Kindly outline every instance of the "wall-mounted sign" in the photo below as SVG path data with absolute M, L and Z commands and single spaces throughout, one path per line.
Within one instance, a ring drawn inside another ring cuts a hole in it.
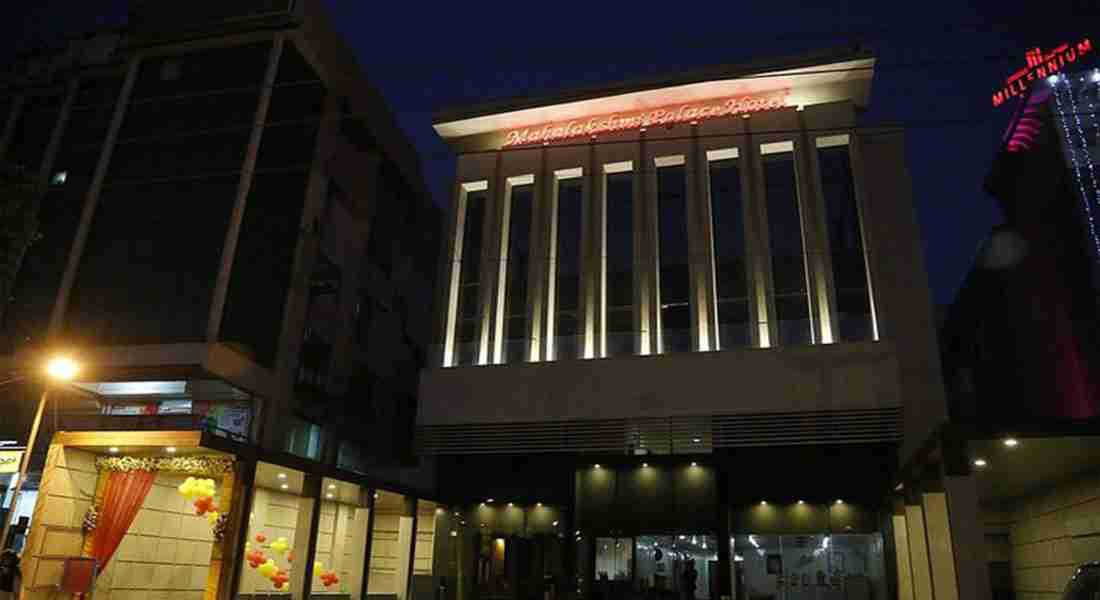
M 658 108 L 625 113 L 615 113 L 535 126 L 509 131 L 506 135 L 503 147 L 550 142 L 627 130 L 641 129 L 652 126 L 686 123 L 776 109 L 784 107 L 789 90 L 782 90 L 760 95 L 720 98 L 712 100 L 674 105 Z
M 1059 72 L 1068 64 L 1072 63 L 1092 51 L 1091 40 L 1087 38 L 1075 44 L 1064 43 L 1046 53 L 1037 47 L 1025 52 L 1027 66 L 1020 69 L 1007 78 L 1005 86 L 993 94 L 992 101 L 994 107 L 999 107 L 1006 101 L 1013 97 L 1019 96 L 1025 92 L 1030 82 L 1037 78 L 1042 79 Z
M 15 473 L 19 471 L 21 458 L 24 451 L 0 451 L 0 473 Z

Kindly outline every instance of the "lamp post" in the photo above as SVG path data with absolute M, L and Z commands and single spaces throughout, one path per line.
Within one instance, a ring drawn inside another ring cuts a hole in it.
M 28 440 L 20 462 L 20 466 L 12 496 L 11 507 L 7 515 L 0 536 L 0 546 L 7 547 L 10 528 L 14 511 L 18 508 L 23 482 L 27 474 L 50 389 L 49 383 L 53 381 L 71 381 L 79 371 L 79 365 L 72 358 L 65 356 L 57 356 L 48 361 L 44 370 L 47 377 L 47 383 L 41 394 Z

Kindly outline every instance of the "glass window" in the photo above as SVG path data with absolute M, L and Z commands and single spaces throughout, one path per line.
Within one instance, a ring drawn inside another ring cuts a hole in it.
M 307 458 L 318 459 L 320 455 L 321 435 L 321 427 L 294 416 L 286 416 L 287 426 L 284 448 L 288 453 Z
M 510 204 L 506 261 L 506 268 L 504 354 L 503 359 L 505 363 L 514 363 L 525 362 L 529 359 L 530 341 L 528 334 L 527 302 L 528 276 L 530 260 L 530 230 L 534 188 L 534 184 L 523 184 L 510 186 L 509 200 Z
M 717 548 L 714 536 L 696 534 L 669 536 L 641 536 L 637 538 L 637 581 L 642 592 L 654 592 L 658 597 L 671 592 L 678 598 L 711 598 L 711 580 L 717 576 Z
M 597 582 L 628 582 L 632 581 L 633 561 L 633 538 L 623 538 L 601 537 L 596 539 L 596 561 L 595 566 Z
M 583 209 L 583 183 L 580 177 L 559 180 L 557 191 L 557 240 L 556 263 L 555 328 L 552 359 L 565 359 L 581 357 L 581 334 L 580 289 L 581 261 L 581 233 Z
M 273 464 L 257 463 L 251 513 L 249 517 L 243 567 L 239 584 L 239 594 L 252 596 L 278 594 L 286 594 L 292 599 L 303 598 L 304 576 L 308 576 L 311 570 L 304 564 L 307 556 L 312 512 L 315 508 L 315 500 L 304 495 L 305 473 Z M 314 584 L 315 592 L 323 586 Z
M 718 349 L 751 346 L 751 334 L 749 292 L 747 281 L 746 248 L 744 225 L 744 209 L 739 166 L 737 158 L 709 161 L 710 200 L 713 223 L 713 250 L 715 266 L 718 324 Z
M 806 268 L 797 181 L 793 150 L 763 154 L 765 193 L 767 203 L 768 227 L 778 336 L 780 345 L 807 344 L 813 342 L 807 283 Z
M 834 283 L 837 327 L 834 337 L 839 341 L 853 341 L 874 339 L 874 329 L 859 210 L 856 200 L 851 165 L 849 146 L 845 144 L 817 148 L 824 201 Z M 825 138 L 818 139 L 819 146 Z
M 353 600 L 360 600 L 365 560 L 364 549 L 368 531 L 369 509 L 367 493 L 358 485 L 327 478 L 322 483 L 321 513 L 319 517 L 312 587 L 312 596 L 334 595 Z
M 409 580 L 410 555 L 413 541 L 413 518 L 408 510 L 406 497 L 397 493 L 379 490 L 375 496 L 375 515 L 372 533 L 370 571 L 368 579 L 368 595 L 383 594 L 395 595 L 399 598 L 404 598 Z
M 849 598 L 885 598 L 886 594 L 882 539 L 879 534 L 821 535 L 750 535 L 735 535 L 733 544 L 735 598 L 773 598 L 777 600 L 798 600 L 828 597 Z
M 605 277 L 606 301 L 606 356 L 630 355 L 636 352 L 636 336 L 634 296 L 634 253 L 633 249 L 634 223 L 633 172 L 627 171 L 605 174 L 606 225 L 606 273 Z
M 690 287 L 690 274 L 686 204 L 686 173 L 683 164 L 657 168 L 658 228 L 659 232 L 661 352 L 685 352 L 692 350 Z
M 477 365 L 480 335 L 480 284 L 483 228 L 486 197 L 486 191 L 468 192 L 467 198 L 460 259 L 460 285 L 458 295 L 458 305 L 454 360 L 455 365 Z

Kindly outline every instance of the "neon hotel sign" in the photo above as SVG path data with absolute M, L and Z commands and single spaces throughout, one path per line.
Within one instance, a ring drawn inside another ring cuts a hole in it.
M 1007 100 L 1023 94 L 1028 87 L 1028 83 L 1038 78 L 1045 78 L 1058 72 L 1067 64 L 1072 63 L 1092 51 L 1091 40 L 1087 38 L 1076 44 L 1064 43 L 1044 54 L 1038 46 L 1025 52 L 1027 66 L 1013 73 L 1006 81 L 1006 85 L 991 96 L 994 108 L 1000 106 Z
M 694 103 L 689 103 L 626 113 L 616 113 L 542 125 L 513 130 L 507 133 L 502 147 L 549 142 L 628 130 L 644 129 L 651 126 L 679 124 L 776 109 L 784 107 L 789 89 L 762 95 L 723 98 Z

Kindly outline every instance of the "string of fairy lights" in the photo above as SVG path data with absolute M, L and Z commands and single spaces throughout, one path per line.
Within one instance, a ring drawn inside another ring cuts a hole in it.
M 1098 181 L 1093 159 L 1089 154 L 1088 137 L 1081 117 L 1083 112 L 1091 119 L 1092 130 L 1097 131 L 1097 122 L 1096 107 L 1091 97 L 1085 93 L 1087 108 L 1083 111 L 1078 108 L 1073 82 L 1069 75 L 1052 75 L 1049 79 L 1055 98 L 1055 103 L 1074 174 L 1084 207 L 1090 234 L 1098 255 L 1100 257 L 1100 235 L 1098 235 L 1093 208 L 1094 202 L 1100 210 L 1100 185 Z M 1094 69 L 1090 74 L 1077 76 L 1082 85 L 1100 85 L 1100 70 Z M 1088 183 L 1091 183 L 1093 194 L 1089 194 L 1086 188 L 1086 171 Z M 1083 160 L 1078 159 L 1079 148 L 1084 154 Z M 1075 140 L 1070 126 L 1077 134 Z M 1063 102 L 1063 93 L 1067 99 Z

